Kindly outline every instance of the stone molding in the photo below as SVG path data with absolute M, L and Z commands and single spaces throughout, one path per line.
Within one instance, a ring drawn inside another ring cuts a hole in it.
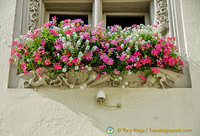
M 29 23 L 29 30 L 33 31 L 34 29 L 38 28 L 39 20 L 39 11 L 40 7 L 39 0 L 30 0 L 29 7 L 29 14 L 30 18 Z
M 169 26 L 168 11 L 167 4 L 167 0 L 156 0 L 156 4 L 154 5 L 156 5 L 155 10 L 155 20 L 156 18 L 155 22 L 160 28 L 161 26 L 161 33 L 164 37 L 169 31 Z

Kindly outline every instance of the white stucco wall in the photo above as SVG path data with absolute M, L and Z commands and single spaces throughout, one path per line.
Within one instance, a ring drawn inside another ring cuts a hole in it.
M 119 109 L 102 107 L 95 103 L 95 96 L 98 89 L 89 89 L 82 92 L 79 90 L 64 90 L 42 89 L 36 91 L 29 89 L 6 89 L 8 79 L 9 67 L 8 58 L 10 53 L 10 49 L 6 47 L 11 43 L 14 23 L 15 7 L 15 0 L 0 0 L 0 15 L 1 19 L 0 24 L 0 32 L 1 36 L 0 41 L 0 67 L 1 71 L 0 86 L 0 136 L 101 136 L 108 135 L 105 130 L 108 126 L 112 126 L 115 128 L 167 128 L 193 128 L 193 133 L 180 133 L 164 134 L 162 135 L 179 136 L 200 136 L 200 98 L 200 86 L 199 82 L 200 72 L 200 60 L 199 49 L 200 40 L 199 35 L 200 29 L 199 25 L 200 21 L 200 7 L 199 9 L 200 1 L 198 0 L 183 0 L 184 21 L 189 55 L 190 69 L 192 80 L 192 89 L 188 88 L 170 89 L 163 90 L 159 89 L 104 89 L 108 98 L 108 104 L 113 105 L 120 103 L 123 106 Z M 157 135 L 159 136 L 163 133 L 138 133 L 135 135 L 148 136 Z M 124 135 L 123 133 L 117 133 L 115 129 L 115 135 Z M 133 135 L 135 133 L 125 133 L 125 135 Z

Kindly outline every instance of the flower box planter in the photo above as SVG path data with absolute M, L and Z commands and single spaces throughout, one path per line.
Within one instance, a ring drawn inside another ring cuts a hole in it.
M 106 29 L 99 25 L 92 29 L 87 25 L 85 25 L 80 19 L 72 20 L 65 20 L 59 24 L 59 27 L 55 25 L 56 20 L 53 17 L 53 21 L 47 22 L 43 27 L 36 29 L 32 32 L 28 32 L 25 36 L 20 36 L 20 39 L 13 41 L 12 46 L 12 54 L 9 59 L 10 62 L 17 61 L 21 79 L 25 88 L 32 87 L 34 88 L 43 86 L 52 87 L 75 88 L 79 88 L 82 90 L 88 87 L 90 88 L 99 87 L 119 87 L 126 88 L 153 87 L 164 88 L 171 87 L 175 84 L 175 80 L 182 74 L 173 71 L 181 71 L 183 64 L 177 51 L 177 47 L 174 45 L 175 37 L 168 37 L 164 38 L 161 36 L 160 29 L 155 26 L 134 25 L 123 29 L 119 26 L 112 26 L 106 30 Z

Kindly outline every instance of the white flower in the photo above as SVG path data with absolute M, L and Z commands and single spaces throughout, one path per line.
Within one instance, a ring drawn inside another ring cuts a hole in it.
M 96 75 L 92 75 L 92 78 L 93 80 L 96 79 Z
M 75 70 L 79 70 L 79 66 L 75 66 Z
M 97 46 L 92 46 L 94 47 L 90 50 L 93 52 L 97 49 Z
M 80 47 L 79 46 L 81 45 L 81 41 L 79 39 L 76 44 L 76 46 Z
M 70 84 L 70 88 L 74 88 L 74 84 Z
M 88 70 L 91 71 L 92 69 L 92 67 L 88 67 Z
M 127 86 L 128 84 L 128 82 L 126 82 L 123 84 Z
M 59 37 L 62 37 L 62 34 L 59 34 Z
M 41 27 L 41 32 L 45 31 L 44 30 L 44 27 Z
M 66 42 L 67 46 L 71 46 L 71 42 L 67 42 L 67 44 Z
M 84 82 L 83 87 L 86 88 L 87 86 L 86 82 L 85 84 Z
M 130 71 L 129 70 L 128 75 L 132 75 L 132 72 Z
M 78 60 L 81 60 L 83 56 L 83 53 L 80 51 L 78 55 Z
M 66 38 L 64 37 L 63 36 L 61 40 L 63 41 L 61 42 L 66 42 Z
M 88 51 L 90 50 L 90 46 L 88 44 L 85 49 L 85 51 L 89 52 Z
M 78 35 L 76 33 L 74 36 L 74 39 L 77 39 L 78 37 Z
M 66 72 L 67 70 L 68 69 L 64 68 L 63 67 L 62 72 Z
M 122 77 L 120 75 L 119 80 L 122 80 Z
M 90 44 L 89 43 L 89 40 L 86 40 L 86 45 Z
M 59 54 L 58 52 L 57 56 L 61 55 Z
M 71 57 L 68 59 L 71 61 L 74 59 Z
M 86 65 L 85 68 L 88 68 L 88 65 Z
M 80 36 L 80 39 L 83 39 L 83 36 Z
M 121 44 L 121 48 L 123 49 L 124 48 L 124 44 Z
M 30 59 L 27 59 L 27 62 L 30 62 Z
M 109 49 L 109 43 L 106 43 L 106 45 Z
M 68 33 L 67 35 L 67 39 L 70 39 L 71 37 Z
M 67 44 L 65 43 L 63 43 L 64 50 L 65 49 L 67 48 Z
M 125 85 L 122 85 L 121 88 L 125 88 Z
M 85 89 L 83 85 L 80 85 L 80 90 L 83 91 Z

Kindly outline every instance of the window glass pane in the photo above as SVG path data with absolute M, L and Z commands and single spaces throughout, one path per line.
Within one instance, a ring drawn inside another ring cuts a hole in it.
M 124 27 L 128 27 L 134 24 L 139 24 L 137 25 L 141 24 L 145 24 L 145 17 L 143 16 L 117 16 L 110 15 L 106 16 L 106 26 L 112 26 L 118 24 L 116 25 L 121 25 L 124 29 Z
M 56 16 L 58 20 L 57 19 L 57 24 L 58 24 L 62 21 L 66 19 L 72 19 L 70 20 L 77 19 L 82 19 L 86 25 L 87 23 L 88 25 L 88 15 L 74 15 L 60 14 L 50 14 L 50 16 L 49 20 L 51 20 L 52 17 Z

